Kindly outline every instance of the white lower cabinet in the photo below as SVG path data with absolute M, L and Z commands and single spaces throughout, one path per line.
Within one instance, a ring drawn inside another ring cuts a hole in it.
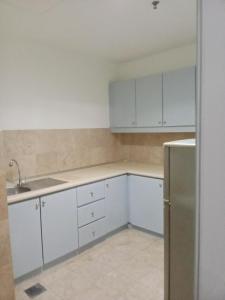
M 72 252 L 78 248 L 78 242 L 77 219 L 77 213 L 76 190 L 72 189 L 66 191 L 55 193 L 41 198 L 41 210 L 42 228 L 43 250 L 43 254 L 44 264 L 48 263 L 54 260 Z
M 44 196 L 39 199 L 33 199 L 9 205 L 9 213 L 10 233 L 14 273 L 15 278 L 20 277 L 40 267 L 72 252 L 78 248 L 84 246 L 129 223 L 163 235 L 163 180 L 133 175 L 129 176 L 123 175 L 78 188 L 64 191 Z
M 36 269 L 40 268 L 44 264 L 48 263 L 73 251 L 78 248 L 77 210 L 76 195 L 76 189 L 69 190 L 60 192 L 43 197 L 40 199 L 33 199 L 9 205 L 9 215 L 10 233 L 12 253 L 14 273 L 14 277 L 18 278 Z
M 106 234 L 106 225 L 105 218 L 99 220 L 89 224 L 80 228 L 79 229 L 79 247 L 82 247 L 98 239 Z
M 16 278 L 20 277 L 32 271 L 41 267 L 43 262 L 42 259 L 42 250 L 41 229 L 40 212 L 39 199 L 33 199 L 31 200 L 9 205 L 8 209 L 9 215 L 10 233 L 12 256 L 13 261 L 14 277 Z
M 129 178 L 129 207 L 130 223 L 134 225 L 159 234 L 163 234 L 163 180 L 159 179 L 131 175 Z
M 103 199 L 82 207 L 79 207 L 78 210 L 78 226 L 81 227 L 104 217 L 105 217 L 105 199 Z
M 127 224 L 128 222 L 128 206 L 127 183 L 127 175 L 123 175 L 125 176 L 120 176 L 116 177 L 106 180 L 106 211 L 107 231 L 109 232 L 113 231 Z

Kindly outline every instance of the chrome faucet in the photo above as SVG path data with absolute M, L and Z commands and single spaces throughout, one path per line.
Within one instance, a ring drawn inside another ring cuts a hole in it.
M 14 165 L 15 164 L 17 168 L 18 174 L 19 179 L 17 180 L 19 180 L 18 185 L 20 188 L 22 185 L 22 181 L 20 168 L 19 164 L 15 159 L 11 159 L 9 162 L 9 167 L 13 167 Z

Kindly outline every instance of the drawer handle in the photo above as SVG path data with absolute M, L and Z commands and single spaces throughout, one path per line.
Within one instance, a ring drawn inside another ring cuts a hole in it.
M 93 237 L 95 237 L 95 231 L 92 232 Z
M 95 217 L 95 215 L 93 211 L 91 214 L 92 217 Z
M 92 192 L 90 192 L 91 197 L 95 196 L 94 195 L 94 193 Z

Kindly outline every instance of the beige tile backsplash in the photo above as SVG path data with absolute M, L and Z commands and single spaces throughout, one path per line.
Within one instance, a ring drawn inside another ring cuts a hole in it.
M 163 164 L 163 153 L 162 144 L 166 141 L 193 137 L 193 134 L 182 133 L 176 134 L 148 134 L 112 134 L 109 129 L 65 129 L 61 130 L 20 130 L 0 131 L 0 168 L 3 168 L 6 173 L 9 180 L 15 180 L 16 176 L 16 168 L 8 168 L 8 161 L 12 158 L 17 159 L 20 164 L 22 171 L 22 176 L 28 177 L 40 175 L 104 163 L 122 160 L 130 160 L 140 162 L 147 162 L 157 164 Z
M 163 164 L 163 146 L 162 148 L 163 143 L 170 141 L 175 140 L 185 139 L 194 137 L 194 133 L 136 133 L 132 134 L 120 134 L 120 138 L 121 152 L 123 157 L 128 160 L 140 162 L 146 162 L 156 164 Z
M 16 168 L 8 168 L 8 161 L 13 158 L 17 159 L 20 164 L 22 171 L 22 176 L 28 177 L 46 174 L 54 172 L 104 163 L 113 161 L 117 161 L 121 159 L 119 138 L 111 133 L 109 129 L 70 129 L 66 130 L 31 130 L 9 131 L 2 131 L 2 145 L 1 153 L 3 153 L 3 166 L 7 174 L 7 178 L 11 180 L 15 179 L 16 175 Z

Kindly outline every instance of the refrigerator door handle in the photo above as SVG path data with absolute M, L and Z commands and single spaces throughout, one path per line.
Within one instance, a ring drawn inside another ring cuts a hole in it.
M 171 202 L 167 199 L 164 199 L 164 204 L 170 206 L 171 206 Z

